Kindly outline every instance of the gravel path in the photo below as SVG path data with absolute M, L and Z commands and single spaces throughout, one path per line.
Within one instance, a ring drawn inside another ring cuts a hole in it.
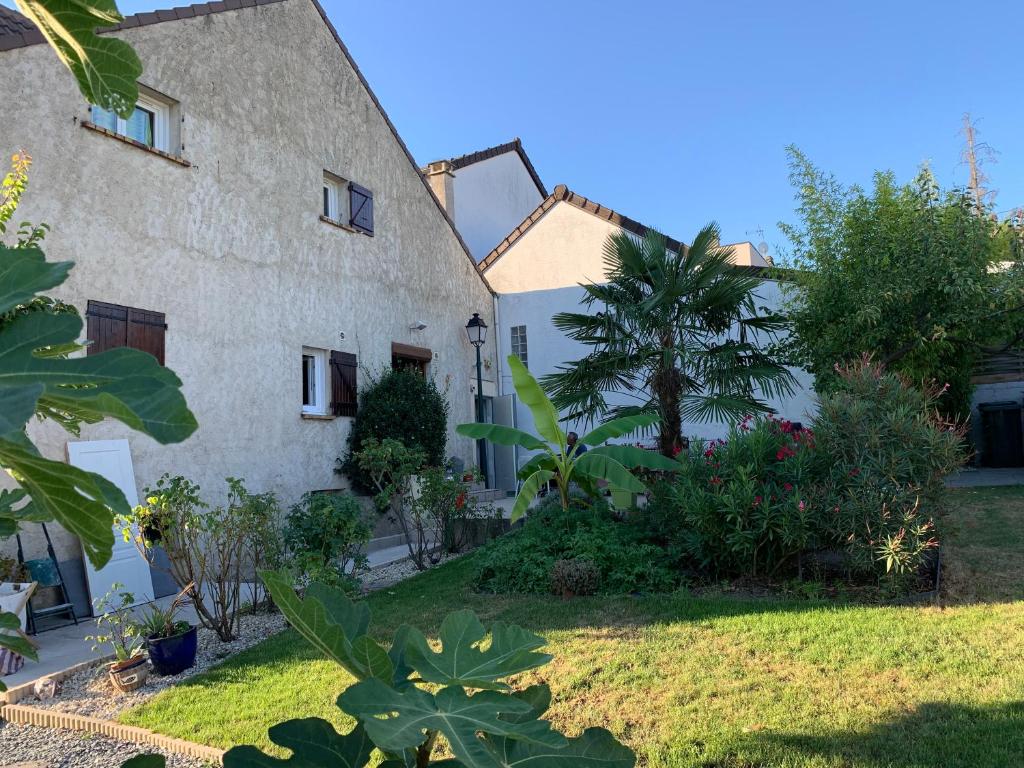
M 209 764 L 201 760 L 162 752 L 155 747 L 139 745 L 117 741 L 98 735 L 73 731 L 19 725 L 0 722 L 0 758 L 5 766 L 27 763 L 40 763 L 39 768 L 118 768 L 125 760 L 140 754 L 160 753 L 166 755 L 168 768 L 203 768 Z

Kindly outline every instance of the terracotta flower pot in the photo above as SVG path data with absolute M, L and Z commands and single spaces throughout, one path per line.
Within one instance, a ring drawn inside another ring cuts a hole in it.
M 115 688 L 122 692 L 130 692 L 141 688 L 148 678 L 150 670 L 146 656 L 137 656 L 127 660 L 113 663 L 109 667 L 108 673 L 111 681 Z

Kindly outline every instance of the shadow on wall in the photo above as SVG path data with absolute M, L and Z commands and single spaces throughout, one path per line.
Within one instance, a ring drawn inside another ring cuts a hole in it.
M 827 765 L 854 766 L 861 768 L 1006 768 L 1024 765 L 1024 701 L 1015 701 L 999 705 L 977 707 L 935 702 L 924 704 L 906 715 L 866 731 L 841 734 L 762 734 L 751 738 L 761 743 L 768 742 L 788 752 L 799 752 L 811 759 L 825 759 Z

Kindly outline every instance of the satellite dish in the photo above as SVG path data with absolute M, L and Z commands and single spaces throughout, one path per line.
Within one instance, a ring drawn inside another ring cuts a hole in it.
M 769 248 L 768 244 L 764 241 L 762 241 L 758 244 L 757 248 L 760 253 L 763 257 L 767 257 Z

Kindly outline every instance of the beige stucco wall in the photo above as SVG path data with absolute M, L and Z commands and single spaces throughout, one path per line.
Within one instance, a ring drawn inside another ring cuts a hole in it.
M 523 235 L 484 272 L 493 290 L 500 294 L 560 288 L 577 285 L 586 282 L 604 282 L 603 247 L 609 235 L 620 230 L 617 226 L 563 201 L 558 201 Z
M 46 45 L 2 53 L 0 152 L 25 149 L 34 157 L 30 187 L 16 218 L 48 222 L 53 228 L 44 245 L 49 258 L 77 261 L 70 280 L 54 294 L 83 308 L 89 298 L 167 313 L 166 364 L 177 372 L 201 427 L 185 444 L 164 447 L 113 422 L 85 429 L 82 438 L 129 437 L 139 489 L 166 472 L 186 474 L 201 484 L 212 501 L 220 501 L 225 475 L 244 477 L 253 491 L 275 490 L 287 504 L 307 490 L 341 486 L 333 461 L 344 451 L 350 420 L 302 420 L 300 353 L 303 345 L 352 352 L 371 370 L 389 365 L 393 340 L 430 348 L 437 354 L 430 371 L 448 391 L 453 424 L 474 418 L 471 385 L 474 357 L 463 327 L 473 311 L 493 325 L 491 298 L 471 262 L 310 1 L 288 0 L 280 3 L 143 27 L 118 33 L 136 48 L 146 68 L 141 83 L 180 101 L 187 168 L 79 126 L 88 113 L 72 79 Z M 375 192 L 375 237 L 354 234 L 319 221 L 323 169 L 356 181 Z M 32 425 L 32 434 L 48 457 L 63 459 L 68 435 L 50 425 Z M 472 444 L 450 433 L 449 451 L 472 460 Z M 57 543 L 61 558 L 77 554 L 77 542 L 63 532 Z M 413 320 L 427 323 L 424 331 L 409 331 Z

